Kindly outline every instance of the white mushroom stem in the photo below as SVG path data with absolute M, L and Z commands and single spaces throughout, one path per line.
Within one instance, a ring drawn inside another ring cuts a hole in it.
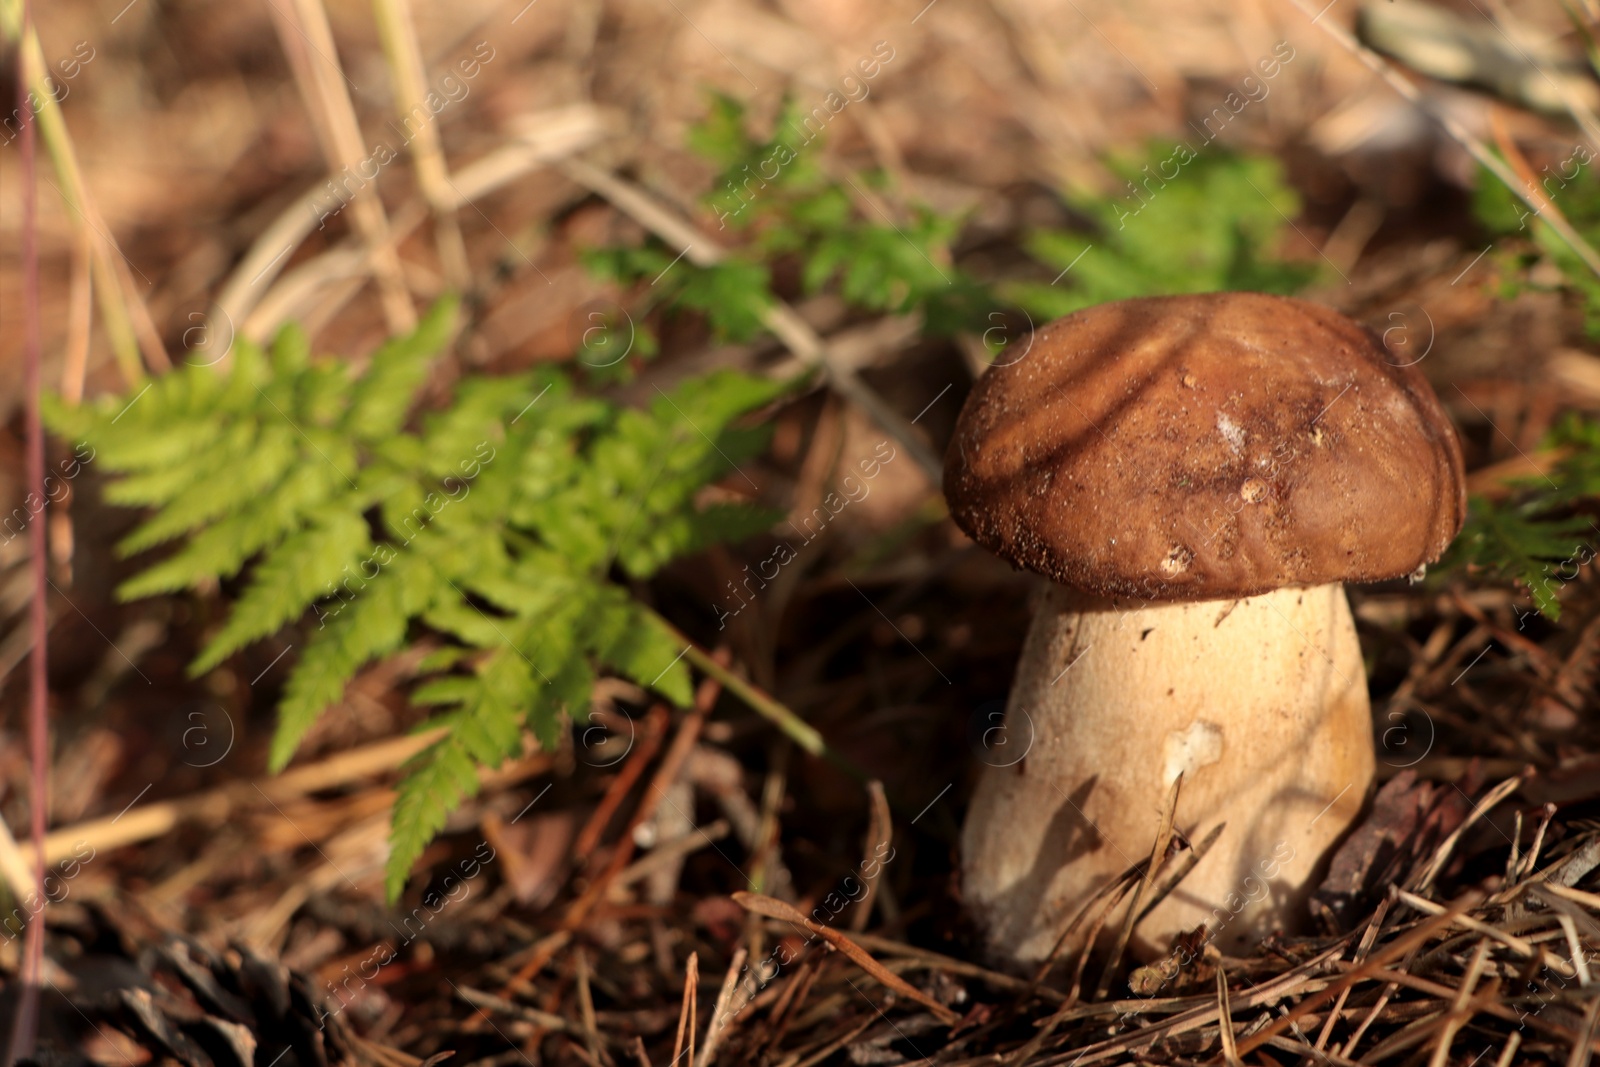
M 1058 585 L 1049 589 L 1028 634 L 1009 702 L 1003 739 L 993 734 L 963 833 L 963 894 L 997 959 L 1021 964 L 1043 960 L 1071 919 L 1098 890 L 1149 856 L 1172 781 L 1184 774 L 1175 826 L 1196 844 L 1218 823 L 1227 824 L 1205 857 L 1135 931 L 1135 950 L 1144 956 L 1167 949 L 1175 935 L 1202 925 L 1221 951 L 1236 950 L 1273 931 L 1298 928 L 1330 852 L 1361 811 L 1375 772 L 1366 672 L 1341 584 L 1276 591 L 1247 599 L 1182 603 L 1097 600 Z M 1082 927 L 1067 944 L 1081 943 Z M 1117 929 L 1120 910 L 1106 926 Z

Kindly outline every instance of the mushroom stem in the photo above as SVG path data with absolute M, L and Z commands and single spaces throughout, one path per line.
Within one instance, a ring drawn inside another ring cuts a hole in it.
M 1046 958 L 1066 925 L 1096 891 L 1148 856 L 1173 779 L 1184 774 L 1175 825 L 1197 843 L 1219 822 L 1226 825 L 1206 855 L 1134 931 L 1134 950 L 1145 957 L 1166 949 L 1177 934 L 1199 927 L 1226 953 L 1274 931 L 1300 927 L 1326 857 L 1360 812 L 1375 774 L 1365 668 L 1342 584 L 1303 588 L 1286 588 L 1240 600 L 1149 602 L 1096 599 L 1060 585 L 1050 586 L 1028 634 L 1007 709 L 1004 744 L 989 748 L 963 832 L 963 892 L 995 958 L 1023 964 Z

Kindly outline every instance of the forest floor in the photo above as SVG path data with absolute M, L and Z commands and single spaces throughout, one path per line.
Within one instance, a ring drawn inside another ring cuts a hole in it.
M 1540 616 L 1528 586 L 1465 568 L 1442 581 L 1350 589 L 1370 679 L 1380 788 L 1328 877 L 1318 918 L 1240 958 L 1209 955 L 1154 980 L 1133 961 L 1089 952 L 1021 977 L 989 967 L 961 908 L 957 839 L 994 713 L 1004 705 L 1038 583 L 974 545 L 951 524 L 936 481 L 901 444 L 874 479 L 751 600 L 729 594 L 774 555 L 776 536 L 712 548 L 672 563 L 635 592 L 736 675 L 805 719 L 866 782 L 805 750 L 708 675 L 682 710 L 619 678 L 598 684 L 593 722 L 486 773 L 388 905 L 382 879 L 397 769 L 419 749 L 406 655 L 365 670 L 278 776 L 266 772 L 275 711 L 300 630 L 252 645 L 198 680 L 185 670 L 216 626 L 224 589 L 119 603 L 113 589 L 139 568 L 114 549 L 136 518 L 100 498 L 107 478 L 91 461 L 49 507 L 52 878 L 38 1062 L 115 1064 L 662 1064 L 1265 1063 L 1587 1064 L 1600 1042 L 1591 949 L 1600 949 L 1599 591 L 1584 538 L 1550 562 L 1560 620 Z M 437 138 L 402 128 L 374 7 L 345 0 L 211 4 L 75 0 L 32 7 L 79 173 L 63 175 L 60 146 L 40 148 L 44 380 L 67 398 L 131 391 L 138 374 L 206 358 L 222 333 L 266 338 L 284 321 L 304 322 L 317 351 L 364 359 L 394 330 L 396 297 L 415 314 L 448 290 L 464 293 L 465 323 L 439 382 L 570 361 L 592 319 L 630 291 L 585 267 L 583 249 L 641 238 L 651 219 L 593 174 L 618 175 L 711 240 L 730 240 L 705 202 L 718 170 L 687 145 L 717 90 L 743 102 L 757 127 L 775 122 L 785 97 L 827 120 L 817 162 L 826 174 L 881 173 L 901 224 L 914 203 L 960 221 L 948 262 L 988 282 L 1016 272 L 1036 228 L 1085 226 L 1063 189 L 1136 212 L 1146 203 L 1105 162 L 1151 143 L 1276 158 L 1299 202 L 1272 252 L 1316 275 L 1302 294 L 1339 308 L 1413 353 L 1460 430 L 1473 493 L 1499 500 L 1567 455 L 1546 442 L 1565 416 L 1600 411 L 1600 349 L 1579 283 L 1530 235 L 1496 234 L 1473 205 L 1484 177 L 1456 133 L 1495 149 L 1523 177 L 1581 172 L 1544 188 L 1579 219 L 1594 78 L 1537 108 L 1487 74 L 1473 87 L 1402 73 L 1449 131 L 1343 46 L 1360 5 L 1010 0 L 985 3 L 411 1 Z M 941 457 L 974 374 L 974 336 L 926 336 L 911 315 L 861 312 L 777 269 L 773 284 L 931 455 Z M 776 406 L 770 445 L 720 489 L 803 518 L 895 436 L 853 397 L 820 384 Z M 28 539 L 0 540 L 0 816 L 27 839 Z M 24 503 L 19 151 L 1 145 L 0 503 Z M 789 356 L 772 336 L 730 343 L 687 315 L 656 322 L 660 351 L 607 394 L 631 404 L 715 366 L 768 374 Z M 1545 47 L 1582 54 L 1560 4 L 1450 8 L 1543 73 Z M 332 192 L 341 97 L 366 141 L 396 150 Z M 7 1029 L 21 962 L 18 923 L 3 925 Z M 344 84 L 317 78 L 320 10 L 336 44 Z M 374 243 L 355 199 L 370 184 L 394 240 Z M 422 173 L 430 151 L 448 164 L 446 213 Z M 783 916 L 821 907 L 829 921 L 806 939 Z M 865 906 L 846 889 L 866 869 L 877 879 Z M 748 979 L 777 953 L 789 962 L 765 985 Z M 55 440 L 48 458 L 66 472 L 73 449 Z

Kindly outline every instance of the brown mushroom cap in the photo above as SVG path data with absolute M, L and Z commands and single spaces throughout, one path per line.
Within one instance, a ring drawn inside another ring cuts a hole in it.
M 1018 565 L 1097 595 L 1186 600 L 1253 596 L 1276 588 L 1401 577 L 1438 558 L 1464 521 L 1466 506 L 1462 454 L 1449 419 L 1419 370 L 1389 352 L 1373 331 L 1325 307 L 1288 297 L 1235 292 L 1131 299 L 1085 309 L 1038 330 L 1023 357 L 985 373 L 966 402 L 946 457 L 945 490 L 956 523 L 982 545 Z

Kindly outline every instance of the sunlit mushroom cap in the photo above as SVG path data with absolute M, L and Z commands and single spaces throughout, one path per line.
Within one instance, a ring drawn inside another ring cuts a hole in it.
M 1013 563 L 1096 595 L 1192 600 L 1256 595 L 1279 587 L 1373 581 L 1404 576 L 1437 559 L 1459 530 L 1466 510 L 1462 453 L 1449 419 L 1410 356 L 1392 353 L 1371 330 L 1325 307 L 1297 299 L 1242 292 L 1131 299 L 1088 308 L 1039 329 L 1011 362 L 991 368 L 977 383 L 961 413 L 944 465 L 946 493 L 955 522 L 980 544 Z

